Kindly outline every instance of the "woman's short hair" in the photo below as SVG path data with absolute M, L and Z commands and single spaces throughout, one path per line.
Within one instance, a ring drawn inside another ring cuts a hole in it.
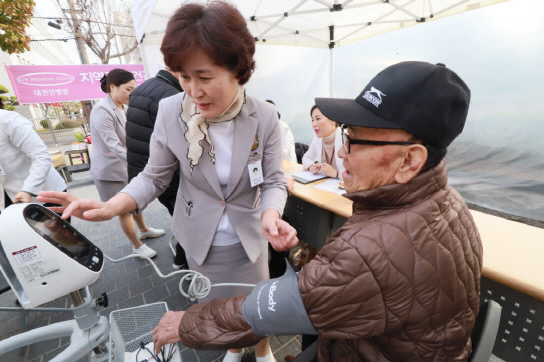
M 310 113 L 311 118 L 312 116 L 312 114 L 315 109 L 318 109 L 317 105 L 314 104 L 311 108 Z
M 271 100 L 267 100 L 265 101 L 271 104 L 275 105 L 275 103 Z M 280 115 L 279 111 L 277 111 L 278 119 L 281 119 L 281 115 Z
M 110 93 L 110 85 L 114 85 L 117 87 L 130 81 L 135 80 L 134 75 L 130 72 L 123 69 L 116 68 L 108 72 L 107 75 L 103 76 L 101 80 L 100 79 L 101 85 L 101 90 L 106 93 Z
M 313 105 L 311 108 L 310 113 L 311 118 L 312 116 L 312 114 L 315 109 L 318 109 L 317 105 Z M 337 128 L 341 125 L 339 123 L 332 121 L 335 123 L 335 127 Z
M 196 3 L 189 3 L 179 8 L 169 20 L 161 47 L 165 63 L 172 71 L 180 72 L 183 61 L 191 56 L 195 51 L 200 50 L 207 54 L 216 65 L 223 66 L 233 72 L 241 85 L 245 84 L 250 78 L 255 67 L 255 62 L 253 58 L 255 51 L 255 41 L 248 28 L 245 19 L 235 6 L 224 1 L 213 1 L 207 5 Z

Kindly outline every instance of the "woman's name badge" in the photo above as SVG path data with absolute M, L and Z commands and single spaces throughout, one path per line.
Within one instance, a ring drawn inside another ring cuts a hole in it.
M 4 176 L 6 175 L 4 170 L 1 164 L 0 165 L 0 176 Z
M 264 178 L 263 177 L 261 160 L 259 160 L 255 162 L 248 165 L 248 169 L 251 183 L 251 187 L 253 187 L 260 184 L 264 182 Z

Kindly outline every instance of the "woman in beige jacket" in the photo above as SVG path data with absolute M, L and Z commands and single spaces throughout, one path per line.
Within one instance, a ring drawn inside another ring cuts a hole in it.
M 130 94 L 136 85 L 133 74 L 123 69 L 114 69 L 101 79 L 101 89 L 108 95 L 94 106 L 90 116 L 92 138 L 93 142 L 91 172 L 101 200 L 105 202 L 112 198 L 128 184 L 126 137 L 125 131 L 127 106 Z M 144 239 L 165 235 L 165 230 L 150 228 L 146 225 L 143 214 L 134 216 L 129 213 L 121 213 L 119 217 L 119 222 L 124 233 L 133 245 L 133 253 L 153 258 L 158 253 L 140 241 Z M 134 222 L 135 220 L 140 232 L 136 233 Z
M 297 243 L 296 231 L 281 219 L 287 194 L 282 165 L 281 133 L 276 110 L 272 105 L 247 95 L 244 88 L 254 69 L 255 44 L 243 17 L 235 7 L 226 2 L 214 2 L 209 5 L 187 4 L 178 9 L 169 21 L 161 49 L 167 66 L 172 70 L 180 73 L 180 83 L 186 92 L 164 99 L 160 103 L 153 135 L 150 144 L 150 156 L 145 170 L 116 196 L 106 203 L 78 199 L 70 195 L 58 201 L 67 206 L 64 217 L 72 214 L 90 220 L 106 220 L 118 214 L 136 210 L 140 212 L 167 187 L 179 163 L 181 178 L 172 224 L 173 233 L 186 252 L 189 268 L 200 272 L 209 278 L 212 284 L 230 282 L 253 284 L 268 278 L 268 240 L 276 250 L 288 250 Z M 248 294 L 252 288 L 217 287 L 202 301 L 208 301 L 214 298 Z M 267 337 L 256 345 L 257 362 L 274 361 Z M 229 350 L 224 361 L 241 361 L 242 350 Z M 60 194 L 44 193 L 44 199 L 57 199 Z

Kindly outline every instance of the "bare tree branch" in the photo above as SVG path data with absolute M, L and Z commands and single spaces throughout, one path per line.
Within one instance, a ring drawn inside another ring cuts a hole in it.
M 128 54 L 135 50 L 137 48 L 138 44 L 137 42 L 134 42 L 131 46 L 122 52 L 114 55 L 110 57 L 113 58 L 120 57 Z
M 116 58 L 129 54 L 137 48 L 137 43 L 124 45 L 124 49 L 112 55 L 112 47 L 115 43 L 118 46 L 119 35 L 135 37 L 133 28 L 126 27 L 123 23 L 130 22 L 130 19 L 126 19 L 122 4 L 116 0 L 56 0 L 58 5 L 63 13 L 67 28 L 71 31 L 79 42 L 90 49 L 101 61 L 104 64 L 108 64 L 110 60 Z M 131 31 L 127 34 L 127 28 Z

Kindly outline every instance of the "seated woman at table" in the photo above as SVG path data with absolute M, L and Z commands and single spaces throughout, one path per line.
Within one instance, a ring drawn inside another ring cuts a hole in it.
M 308 170 L 315 174 L 321 171 L 324 174 L 329 177 L 342 179 L 342 173 L 345 169 L 341 160 L 338 156 L 337 152 L 342 146 L 341 129 L 337 123 L 324 116 L 315 104 L 311 109 L 312 127 L 315 131 L 315 135 L 308 150 L 304 155 L 302 161 L 305 170 Z

